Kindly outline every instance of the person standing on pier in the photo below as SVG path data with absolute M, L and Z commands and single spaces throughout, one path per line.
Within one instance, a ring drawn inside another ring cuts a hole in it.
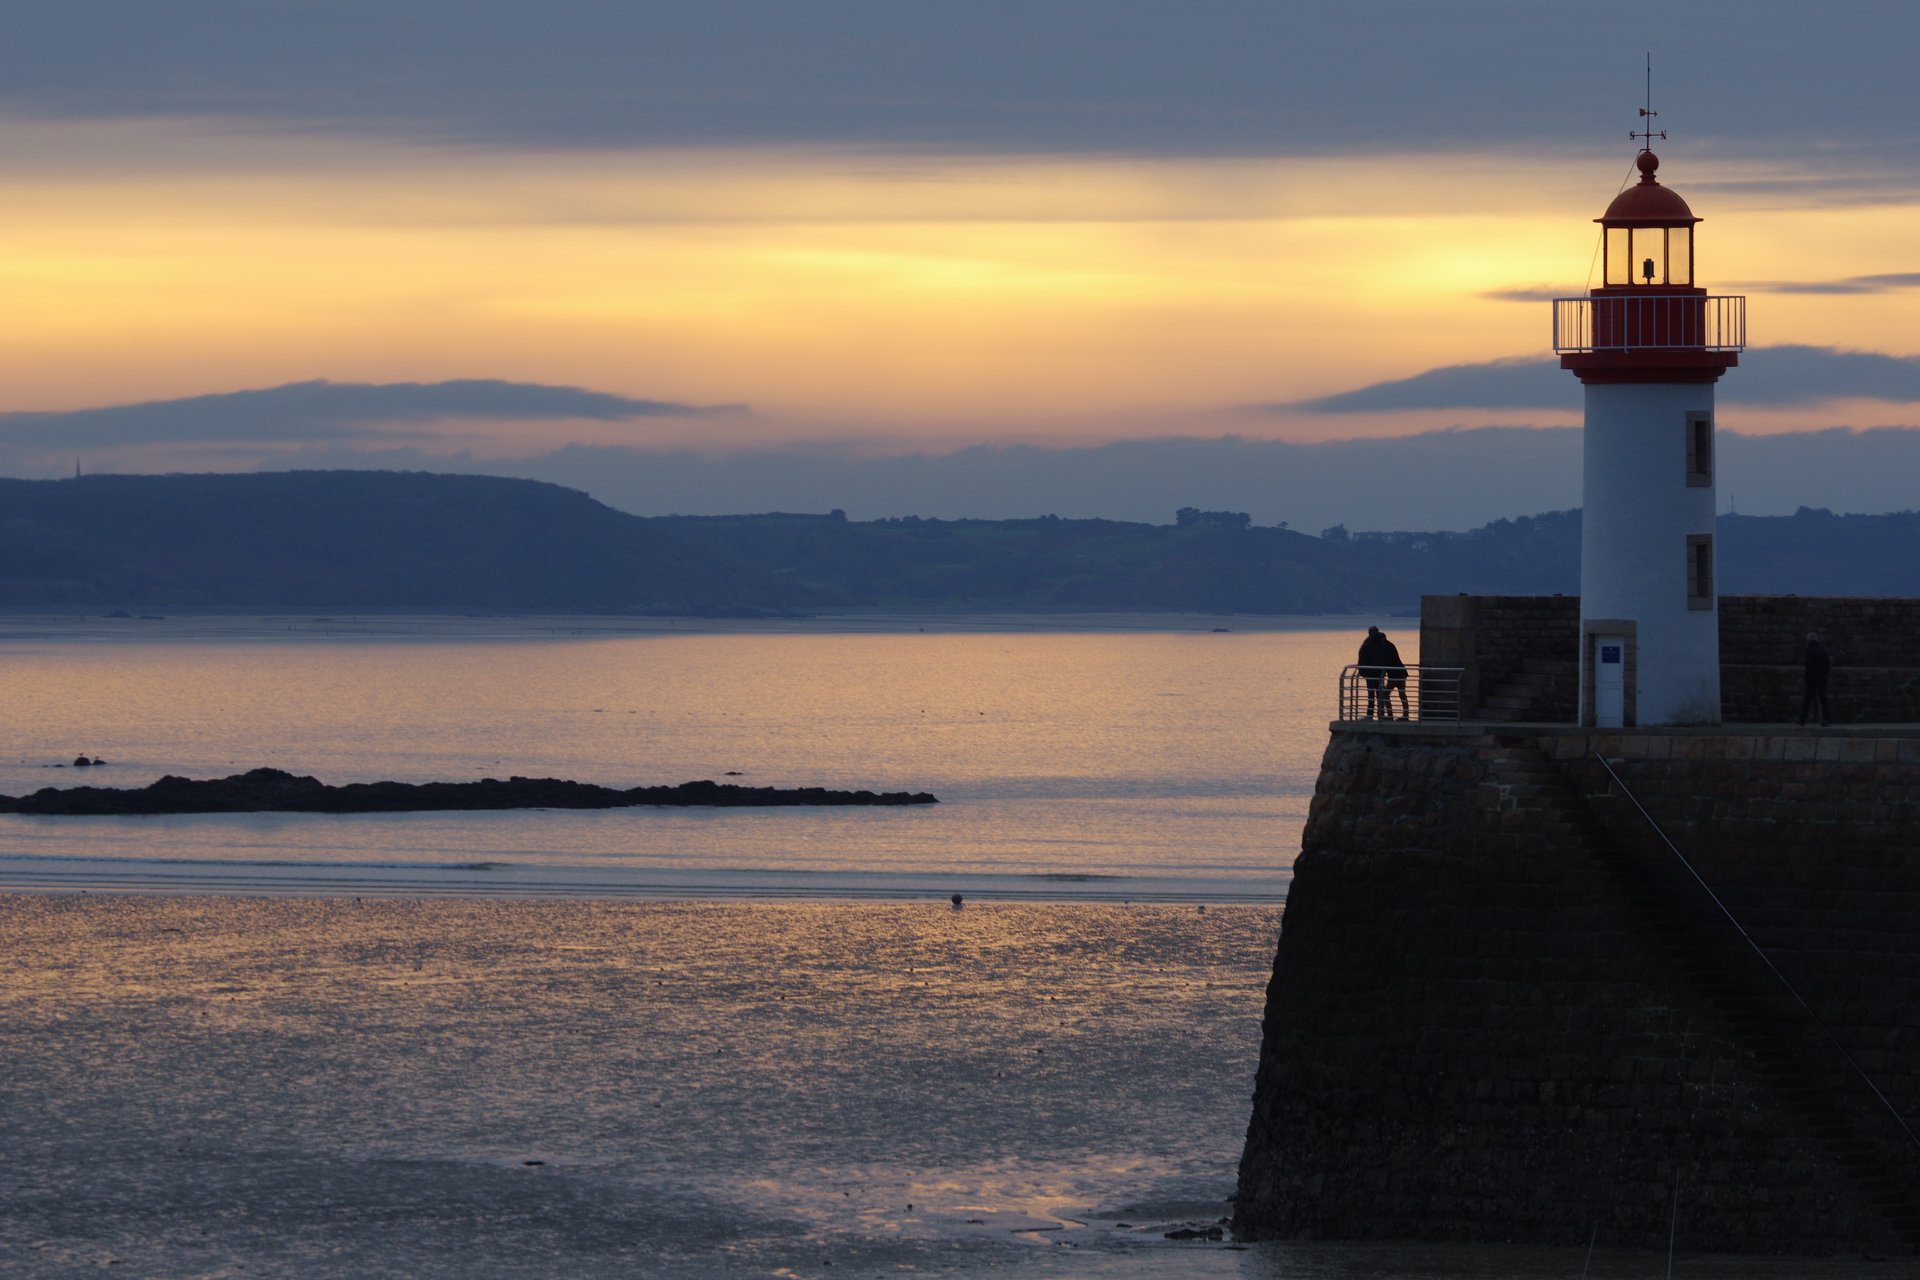
M 1367 703 L 1366 718 L 1391 719 L 1387 690 L 1388 669 L 1399 661 L 1396 649 L 1377 626 L 1370 626 L 1360 647 L 1357 660 L 1359 672 L 1367 687 Z
M 1381 637 L 1387 657 L 1385 673 L 1386 677 L 1386 691 L 1382 694 L 1381 709 L 1384 718 L 1392 719 L 1391 698 L 1397 693 L 1400 707 L 1400 719 L 1404 721 L 1410 718 L 1406 689 L 1409 675 L 1408 669 L 1396 647 L 1383 631 Z
M 1825 725 L 1830 722 L 1826 690 L 1830 667 L 1830 658 L 1817 632 L 1809 632 L 1804 659 L 1804 696 L 1798 723 L 1805 726 L 1810 711 L 1817 702 L 1819 713 L 1819 723 Z

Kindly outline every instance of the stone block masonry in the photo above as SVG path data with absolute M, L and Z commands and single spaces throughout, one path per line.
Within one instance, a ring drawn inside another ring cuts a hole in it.
M 1828 693 L 1834 720 L 1840 723 L 1920 723 L 1920 599 L 1787 596 L 1745 596 L 1721 598 L 1722 717 L 1729 723 L 1781 722 L 1797 717 L 1802 697 L 1805 637 L 1810 631 L 1821 634 L 1834 662 Z
M 1802 663 L 1807 633 L 1820 632 L 1834 662 L 1828 691 L 1833 720 L 1846 724 L 1920 724 L 1920 599 L 1795 596 L 1723 596 L 1719 598 L 1722 720 L 1731 724 L 1781 723 L 1798 717 L 1802 694 Z M 1462 668 L 1462 704 L 1476 720 L 1570 724 L 1577 716 L 1579 596 L 1469 596 L 1425 596 L 1422 602 L 1421 663 Z
M 1552 749 L 1608 830 L 1646 857 L 1670 856 L 1660 833 L 1679 850 L 1850 1053 L 1867 1069 L 1899 1111 L 1920 1129 L 1920 738 L 1891 730 L 1814 736 L 1794 734 L 1567 734 L 1551 739 Z M 1634 801 L 1652 815 L 1652 823 L 1633 808 Z M 1897 1146 L 1902 1134 L 1880 1135 Z
M 1572 722 L 1577 715 L 1579 596 L 1423 596 L 1420 652 L 1422 665 L 1462 668 L 1461 705 L 1472 718 L 1522 719 L 1546 722 Z M 1523 715 L 1487 714 L 1489 700 L 1497 700 L 1504 689 L 1541 675 L 1539 695 Z
M 1667 908 L 1683 894 L 1646 869 L 1647 823 L 1587 763 L 1598 750 L 1728 901 L 1912 1124 L 1920 1117 L 1920 753 L 1920 736 L 1768 736 L 1704 730 L 1594 731 L 1340 725 L 1330 738 L 1295 874 L 1268 994 L 1262 1056 L 1240 1178 L 1235 1230 L 1246 1237 L 1415 1238 L 1585 1243 L 1597 1224 L 1603 1244 L 1665 1248 L 1676 1181 L 1680 1247 L 1692 1251 L 1914 1254 L 1920 1243 L 1910 1197 L 1920 1166 L 1827 1046 L 1806 1044 L 1806 1027 L 1767 1005 L 1745 958 L 1689 910 Z

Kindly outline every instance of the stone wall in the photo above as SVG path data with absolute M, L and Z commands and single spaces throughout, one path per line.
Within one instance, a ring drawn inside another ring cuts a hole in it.
M 1803 691 L 1802 664 L 1807 633 L 1820 632 L 1833 660 L 1828 693 L 1833 721 L 1847 724 L 1920 723 L 1920 599 L 1799 596 L 1722 596 L 1719 600 L 1723 721 L 1733 724 L 1778 723 L 1798 718 Z M 1573 723 L 1578 713 L 1579 596 L 1426 596 L 1422 602 L 1421 663 L 1464 668 L 1461 703 L 1478 719 Z M 1509 714 L 1494 694 L 1519 679 L 1545 691 L 1529 714 Z
M 1551 740 L 1551 749 L 1615 838 L 1648 854 L 1672 858 L 1670 840 L 1901 1112 L 1920 1126 L 1920 834 L 1920 737 L 1867 731 L 1848 735 L 1570 733 Z
M 1920 738 L 1769 738 L 1689 730 L 1493 734 L 1418 725 L 1335 728 L 1323 762 L 1269 986 L 1263 1049 L 1240 1181 L 1235 1230 L 1249 1237 L 1438 1238 L 1585 1243 L 1597 1224 L 1603 1244 L 1665 1248 L 1676 1179 L 1682 1249 L 1752 1252 L 1912 1252 L 1915 1240 L 1865 1177 L 1800 1088 L 1783 1088 L 1773 1048 L 1802 1034 L 1791 1020 L 1763 1039 L 1730 1012 L 1716 969 L 1742 967 L 1720 930 L 1694 955 L 1694 926 L 1649 909 L 1645 894 L 1674 892 L 1632 874 L 1646 850 L 1645 821 L 1594 780 L 1585 763 L 1595 748 L 1610 755 L 1680 846 L 1691 849 L 1899 1105 L 1920 1123 L 1920 967 L 1920 865 L 1910 834 L 1920 823 Z M 1907 1154 L 1881 1148 L 1871 1158 L 1899 1162 Z
M 1536 718 L 1547 722 L 1575 720 L 1577 712 L 1577 669 L 1579 602 L 1578 596 L 1486 596 L 1458 595 L 1422 597 L 1420 657 L 1421 665 L 1463 668 L 1460 703 L 1470 718 L 1484 718 L 1484 702 L 1517 677 L 1538 674 L 1554 676 Z
M 1840 723 L 1920 723 L 1920 599 L 1789 596 L 1729 596 L 1720 600 L 1723 718 L 1731 723 L 1767 723 L 1797 718 L 1802 700 L 1804 639 L 1809 632 L 1820 633 L 1833 661 L 1828 693 L 1833 720 Z

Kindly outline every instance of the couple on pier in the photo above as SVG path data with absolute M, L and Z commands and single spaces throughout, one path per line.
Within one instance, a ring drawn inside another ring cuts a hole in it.
M 1377 626 L 1371 626 L 1359 649 L 1358 660 L 1359 672 L 1365 681 L 1367 689 L 1367 705 L 1366 718 L 1393 719 L 1390 695 L 1397 692 L 1400 705 L 1400 720 L 1410 719 L 1406 689 L 1409 672 L 1396 647 Z

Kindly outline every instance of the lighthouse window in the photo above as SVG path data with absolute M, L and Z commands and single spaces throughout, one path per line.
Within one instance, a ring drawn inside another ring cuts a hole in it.
M 1606 285 L 1631 284 L 1635 278 L 1633 265 L 1630 258 L 1631 250 L 1631 234 L 1628 228 L 1611 227 L 1606 229 Z
M 1668 280 L 1673 286 L 1691 286 L 1693 276 L 1692 263 L 1691 227 L 1682 226 L 1668 229 Z
M 1711 414 L 1702 410 L 1686 413 L 1686 486 L 1691 487 L 1711 487 L 1713 483 L 1713 427 Z
M 1712 535 L 1688 535 L 1686 539 L 1688 591 L 1688 609 L 1705 610 L 1714 608 L 1713 558 Z

